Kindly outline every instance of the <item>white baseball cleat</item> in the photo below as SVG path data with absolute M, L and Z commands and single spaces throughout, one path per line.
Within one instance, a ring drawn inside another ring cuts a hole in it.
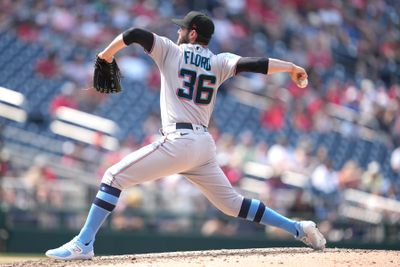
M 94 251 L 93 246 L 94 240 L 93 240 L 87 245 L 84 244 L 79 241 L 77 236 L 72 239 L 72 240 L 58 248 L 49 250 L 45 253 L 47 257 L 55 259 L 64 260 L 85 260 L 92 259 L 94 256 Z
M 326 240 L 322 234 L 320 232 L 317 227 L 315 223 L 311 221 L 300 221 L 299 223 L 304 233 L 304 236 L 297 238 L 298 239 L 315 250 L 322 250 L 324 249 L 326 244 Z

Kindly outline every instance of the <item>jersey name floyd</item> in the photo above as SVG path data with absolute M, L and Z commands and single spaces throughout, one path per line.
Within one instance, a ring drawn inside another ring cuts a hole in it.
M 201 56 L 200 54 L 196 54 L 190 51 L 185 50 L 184 55 L 185 64 L 189 64 L 194 65 L 197 67 L 199 67 L 205 69 L 206 71 L 210 71 L 211 69 L 210 58 Z

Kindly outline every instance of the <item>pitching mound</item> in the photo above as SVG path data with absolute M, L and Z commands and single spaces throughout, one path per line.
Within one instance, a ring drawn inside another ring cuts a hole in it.
M 32 260 L 7 264 L 2 266 L 18 267 L 49 266 L 53 267 L 80 266 L 107 266 L 111 267 L 126 266 L 159 266 L 163 267 L 198 266 L 228 267 L 237 266 L 243 267 L 256 266 L 305 266 L 310 267 L 333 266 L 337 267 L 342 266 L 373 266 L 377 267 L 388 266 L 400 266 L 400 251 L 361 250 L 341 249 L 327 249 L 322 252 L 317 252 L 307 248 L 270 248 L 268 249 L 219 250 L 205 251 L 185 252 L 146 254 L 115 256 L 100 256 L 88 261 L 79 261 L 65 262 L 47 259 L 45 260 Z

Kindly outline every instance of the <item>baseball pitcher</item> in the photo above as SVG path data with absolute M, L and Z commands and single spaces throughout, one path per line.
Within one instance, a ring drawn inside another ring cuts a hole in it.
M 242 72 L 252 72 L 266 74 L 286 72 L 299 87 L 304 87 L 307 83 L 307 75 L 304 69 L 292 63 L 265 57 L 243 57 L 230 53 L 215 54 L 207 48 L 214 31 L 214 25 L 211 19 L 203 13 L 191 11 L 182 19 L 171 20 L 179 26 L 177 43 L 167 38 L 139 28 L 131 28 L 119 35 L 98 55 L 95 70 L 94 87 L 101 92 L 113 92 L 120 91 L 118 69 L 114 56 L 120 50 L 132 44 L 139 44 L 158 66 L 161 74 L 160 102 L 163 138 L 128 155 L 105 172 L 98 192 L 90 209 L 86 222 L 78 235 L 69 242 L 58 248 L 46 251 L 46 255 L 51 258 L 66 260 L 91 259 L 94 255 L 94 247 L 95 235 L 102 224 L 115 207 L 122 190 L 141 183 L 178 173 L 190 180 L 209 200 L 212 204 L 227 215 L 239 217 L 265 225 L 271 225 L 285 230 L 314 249 L 321 250 L 325 247 L 326 240 L 312 221 L 293 221 L 277 213 L 258 200 L 246 198 L 235 191 L 219 166 L 216 159 L 216 147 L 213 139 L 207 129 L 215 103 L 218 89 L 222 83 L 231 77 Z M 107 84 L 102 82 L 109 77 Z M 104 70 L 109 73 L 103 75 Z

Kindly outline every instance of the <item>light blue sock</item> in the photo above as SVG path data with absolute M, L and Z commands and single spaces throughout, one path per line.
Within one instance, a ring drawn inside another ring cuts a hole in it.
M 250 199 L 244 198 L 242 204 L 238 217 L 239 217 L 265 225 L 269 225 L 277 227 L 282 229 L 290 233 L 296 237 L 302 237 L 304 234 L 300 226 L 299 222 L 291 220 L 284 216 L 267 207 L 261 202 L 255 199 Z
M 271 225 L 282 229 L 285 230 L 293 235 L 297 237 L 302 237 L 304 234 L 298 222 L 291 220 L 286 217 L 267 207 L 265 207 L 265 210 L 260 222 L 260 224 L 267 225 Z
M 119 195 L 120 197 L 121 190 L 102 183 L 88 214 L 86 221 L 78 236 L 78 238 L 82 243 L 87 244 L 94 240 L 97 233 L 99 229 L 104 222 L 107 217 L 115 207 L 118 201 Z

